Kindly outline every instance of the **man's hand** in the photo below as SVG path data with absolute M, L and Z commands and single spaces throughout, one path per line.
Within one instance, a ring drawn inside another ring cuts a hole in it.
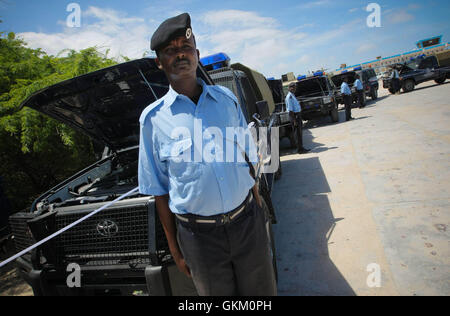
M 176 264 L 179 270 L 185 274 L 189 277 L 191 277 L 190 271 L 187 265 L 181 252 L 177 241 L 176 234 L 176 229 L 175 218 L 168 205 L 169 201 L 169 195 L 162 196 L 155 196 L 156 206 L 157 211 L 167 239 L 168 243 L 169 249 Z
M 175 262 L 179 271 L 180 271 L 190 278 L 192 277 L 191 274 L 189 267 L 188 267 L 184 258 L 181 254 L 181 253 L 177 254 L 172 254 Z

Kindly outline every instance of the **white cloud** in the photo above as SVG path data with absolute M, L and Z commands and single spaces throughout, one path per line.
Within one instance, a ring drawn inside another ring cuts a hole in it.
M 49 54 L 56 55 L 62 50 L 67 48 L 77 50 L 84 49 L 88 47 L 97 46 L 103 51 L 110 50 L 110 57 L 119 57 L 122 55 L 132 58 L 140 58 L 149 48 L 149 36 L 151 33 L 150 25 L 146 24 L 144 19 L 135 17 L 130 17 L 113 10 L 94 7 L 89 7 L 87 11 L 83 13 L 80 28 L 71 28 L 65 27 L 62 32 L 49 34 L 40 32 L 27 32 L 17 34 L 24 39 L 30 47 L 39 47 Z M 66 24 L 59 20 L 58 24 Z
M 361 19 L 354 20 L 342 25 L 337 26 L 329 25 L 327 29 L 323 30 L 323 25 L 319 30 L 315 25 L 305 24 L 292 28 L 286 29 L 274 18 L 261 15 L 255 12 L 235 10 L 215 10 L 196 15 L 196 19 L 193 19 L 193 28 L 201 55 L 204 56 L 220 52 L 224 52 L 230 55 L 232 62 L 240 62 L 261 72 L 265 75 L 278 77 L 282 74 L 293 71 L 297 74 L 323 67 L 335 67 L 337 62 L 336 57 L 341 58 L 341 54 L 349 52 L 336 50 L 336 46 L 347 41 L 352 35 L 359 32 L 358 24 L 365 28 L 365 21 Z M 126 56 L 132 58 L 141 58 L 145 52 L 149 50 L 149 40 L 154 31 L 162 20 L 130 16 L 114 10 L 91 7 L 82 15 L 82 28 L 65 28 L 59 33 L 28 32 L 18 34 L 33 48 L 39 47 L 48 53 L 54 55 L 66 48 L 78 50 L 93 46 L 99 47 L 104 51 L 110 49 L 110 57 Z M 369 50 L 369 46 L 360 46 L 360 52 Z M 314 5 L 323 5 L 325 1 L 318 1 Z M 65 25 L 64 21 L 59 23 Z
M 409 13 L 405 10 L 399 10 L 401 11 L 396 11 L 392 13 L 388 16 L 388 21 L 394 24 L 403 23 L 405 23 L 413 20 L 416 18 L 411 14 Z
M 299 5 L 298 8 L 305 9 L 310 9 L 316 7 L 324 6 L 332 4 L 330 0 L 316 0 L 318 1 L 313 1 L 302 4 Z
M 371 51 L 375 50 L 378 47 L 375 44 L 371 43 L 364 43 L 366 44 L 362 44 L 357 48 L 356 52 L 360 54 Z

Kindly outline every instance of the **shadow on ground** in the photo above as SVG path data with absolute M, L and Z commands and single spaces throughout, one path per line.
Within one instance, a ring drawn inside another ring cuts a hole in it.
M 328 250 L 329 240 L 337 223 L 345 218 L 334 218 L 326 193 L 331 192 L 318 158 L 313 158 L 295 159 L 282 162 L 283 176 L 277 183 L 273 195 L 273 201 L 275 206 L 283 203 L 284 209 L 276 209 L 278 224 L 274 226 L 279 276 L 278 290 L 280 295 L 356 295 L 348 283 L 330 259 Z
M 356 294 L 331 260 L 328 253 L 329 240 L 337 223 L 343 219 L 334 217 L 327 195 L 330 190 L 325 174 L 318 158 L 308 155 L 295 155 L 291 160 L 282 161 L 283 174 L 281 179 L 276 182 L 273 195 L 273 202 L 276 209 L 278 222 L 274 227 L 279 277 L 278 290 L 280 295 L 342 295 L 351 296 Z M 315 153 L 333 149 L 338 147 L 327 147 L 323 144 L 314 142 L 314 138 L 311 132 L 306 128 L 303 133 L 305 147 L 311 149 L 311 153 Z M 295 154 L 296 149 L 289 149 L 290 142 L 286 139 L 282 139 L 280 152 L 282 156 L 290 156 Z M 277 208 L 277 205 L 283 205 L 283 209 Z

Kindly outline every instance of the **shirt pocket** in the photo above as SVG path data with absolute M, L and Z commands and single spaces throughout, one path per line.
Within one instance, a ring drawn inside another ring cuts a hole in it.
M 191 138 L 186 138 L 182 140 L 174 140 L 162 145 L 161 147 L 160 154 L 161 159 L 167 163 L 169 176 L 171 179 L 181 183 L 187 183 L 199 178 L 203 172 L 203 164 L 198 162 L 193 162 L 193 146 Z

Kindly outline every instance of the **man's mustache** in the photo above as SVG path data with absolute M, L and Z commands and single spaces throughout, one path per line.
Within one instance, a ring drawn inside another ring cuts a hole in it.
M 179 63 L 186 62 L 189 66 L 190 64 L 189 60 L 185 59 L 179 59 L 181 60 L 177 60 L 176 63 L 175 61 L 173 65 L 174 67 L 177 66 Z

